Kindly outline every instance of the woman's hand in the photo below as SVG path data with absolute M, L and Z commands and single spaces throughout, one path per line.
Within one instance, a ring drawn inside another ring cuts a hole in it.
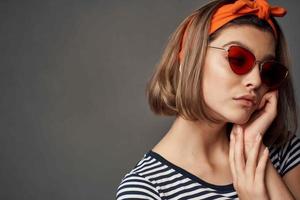
M 277 114 L 278 91 L 279 90 L 274 90 L 274 91 L 267 92 L 262 98 L 259 105 L 257 110 L 253 113 L 251 117 L 248 121 L 247 123 L 240 125 L 235 124 L 234 123 L 233 128 L 237 128 L 237 125 L 241 127 L 244 133 L 244 134 L 245 155 L 247 159 L 247 157 L 251 147 L 255 143 L 255 139 L 258 134 L 264 135 L 264 134 L 275 118 Z
M 247 160 L 244 156 L 244 140 L 243 136 L 244 134 L 241 129 L 234 128 L 231 132 L 230 137 L 230 142 L 229 157 L 230 167 L 232 175 L 234 187 L 238 194 L 239 199 L 246 200 L 258 199 L 263 200 L 268 200 L 269 196 L 267 192 L 265 181 L 265 171 L 268 160 L 268 152 L 267 147 L 261 156 L 258 156 L 261 143 L 261 137 L 259 134 L 249 152 Z

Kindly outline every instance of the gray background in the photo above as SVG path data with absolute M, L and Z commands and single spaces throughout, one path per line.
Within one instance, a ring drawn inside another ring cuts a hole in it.
M 28 200 L 49 199 L 75 200 L 80 199 L 114 199 L 116 188 L 127 171 L 131 169 L 147 150 L 151 149 L 167 131 L 173 118 L 156 116 L 150 112 L 144 93 L 145 86 L 154 66 L 158 61 L 169 36 L 184 17 L 207 1 L 179 0 L 124 0 L 102 1 L 98 0 L 22 1 L 9 1 L 1 0 L 0 5 L 0 47 L 1 51 L 0 68 L 0 115 L 0 199 L 24 199 Z M 286 34 L 290 48 L 294 70 L 292 74 L 295 80 L 297 98 L 299 99 L 299 66 L 298 53 L 300 49 L 299 37 L 300 1 L 272 1 L 286 7 L 289 11 L 285 18 L 278 19 Z

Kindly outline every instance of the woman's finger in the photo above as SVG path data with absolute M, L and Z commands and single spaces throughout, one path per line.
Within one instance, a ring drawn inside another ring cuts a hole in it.
M 255 173 L 257 166 L 257 159 L 261 144 L 261 138 L 262 140 L 261 134 L 258 134 L 256 138 L 256 140 L 251 149 L 247 158 L 245 169 L 247 175 L 253 179 L 254 179 Z
M 259 108 L 259 110 L 263 108 L 264 106 L 265 108 L 265 110 L 269 110 L 269 109 L 273 110 L 277 107 L 274 107 L 274 105 L 277 105 L 278 97 L 278 90 L 274 90 L 276 91 L 272 91 L 265 94 L 261 100 L 259 104 L 258 110 Z
M 234 157 L 234 151 L 235 141 L 235 137 L 233 132 L 231 132 L 230 137 L 229 153 L 229 162 L 232 176 L 233 182 L 234 186 L 236 182 L 236 173 Z
M 267 147 L 266 147 L 263 153 L 263 154 L 259 160 L 256 170 L 255 177 L 256 180 L 260 182 L 264 182 L 265 176 L 266 166 L 268 162 L 269 158 L 269 151 Z
M 242 129 L 239 125 L 237 128 L 235 144 L 235 149 L 234 153 L 235 163 L 237 175 L 239 177 L 240 175 L 244 174 L 245 163 L 244 152 L 244 142 Z
M 265 96 L 261 99 L 259 106 L 258 107 L 259 111 L 265 104 L 266 99 Z

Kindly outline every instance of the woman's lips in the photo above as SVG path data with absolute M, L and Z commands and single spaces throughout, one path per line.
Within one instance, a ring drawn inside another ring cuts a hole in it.
M 243 105 L 247 107 L 253 107 L 254 105 L 255 104 L 251 101 L 246 99 L 235 99 L 235 101 L 241 105 Z

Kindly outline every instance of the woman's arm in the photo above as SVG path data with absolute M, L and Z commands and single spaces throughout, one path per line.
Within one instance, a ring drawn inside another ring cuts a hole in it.
M 261 135 L 258 136 L 249 153 L 247 158 L 245 158 L 244 153 L 244 142 L 243 136 L 244 134 L 241 129 L 234 127 L 230 135 L 229 161 L 231 171 L 233 180 L 233 184 L 236 191 L 240 200 L 250 200 L 254 199 L 265 200 L 270 200 L 266 186 L 265 182 L 265 178 L 266 168 L 268 160 L 268 153 L 267 149 L 258 157 L 261 145 Z
M 269 157 L 268 157 L 266 165 L 266 167 L 264 175 L 264 182 L 268 196 L 269 197 L 265 199 L 276 200 L 289 200 L 300 199 L 300 165 L 292 169 L 282 178 L 272 163 Z M 261 142 L 258 158 L 258 160 L 265 156 L 264 149 L 267 147 L 262 143 Z M 247 155 L 246 160 L 250 157 L 251 157 L 251 152 L 248 152 L 248 157 Z M 256 187 L 255 188 L 260 187 L 261 184 L 257 183 L 255 183 Z M 252 197 L 256 196 L 253 193 Z M 236 152 L 236 149 L 232 150 Z M 242 176 L 238 176 L 239 178 Z M 242 135 L 244 134 L 239 134 Z M 249 181 L 248 179 L 247 182 Z
M 280 169 L 279 171 L 275 169 L 272 163 L 270 161 L 268 168 L 270 168 L 269 176 L 270 176 L 268 181 L 270 182 L 269 185 L 270 188 L 274 187 L 274 189 L 279 191 L 274 191 L 283 197 L 284 191 L 280 191 L 280 189 L 286 187 L 287 187 L 290 194 L 292 196 L 296 199 L 300 199 L 300 190 L 299 192 L 300 186 L 300 139 L 297 135 L 293 135 L 285 145 L 285 146 L 281 147 L 280 152 L 280 165 L 276 168 Z M 272 181 L 277 179 L 276 177 L 280 178 L 282 183 L 279 183 L 278 186 L 279 189 L 276 189 L 276 181 L 274 184 Z M 276 199 L 276 196 L 274 195 L 274 199 Z M 288 199 L 288 197 L 287 197 L 283 199 Z M 273 176 L 276 175 L 275 179 Z M 279 198 L 278 196 L 277 199 Z
M 298 166 L 298 176 L 294 177 L 293 178 L 289 176 L 290 179 L 288 180 L 289 184 L 286 185 L 285 183 L 273 165 L 270 159 L 269 159 L 267 164 L 266 175 L 266 186 L 271 200 L 280 200 L 284 199 L 285 200 L 291 200 L 295 199 L 292 194 L 291 192 L 295 192 L 294 195 L 296 197 L 295 193 L 298 193 L 298 197 L 297 200 L 300 196 L 299 195 L 300 178 L 299 177 L 300 173 L 300 169 Z M 298 185 L 295 185 L 291 187 L 287 187 L 291 184 L 293 184 L 293 182 L 298 182 Z
M 278 166 L 279 172 L 269 158 L 266 171 L 266 182 L 267 188 L 270 194 L 270 199 L 300 199 L 300 190 L 299 192 L 300 184 L 300 139 L 295 135 L 290 138 L 290 139 L 285 146 L 281 147 L 280 153 L 281 151 L 280 165 Z M 262 155 L 262 152 L 266 145 L 262 144 L 260 151 L 260 155 Z
M 132 199 L 139 200 L 145 199 L 154 200 L 161 200 L 161 198 L 155 186 L 149 180 L 144 177 L 137 174 L 138 173 L 130 172 L 123 178 L 117 189 L 116 198 L 118 200 L 134 200 Z
M 289 171 L 288 173 L 283 176 L 283 180 L 295 198 L 296 199 L 300 199 L 300 169 L 300 165 L 297 166 Z
M 242 127 L 245 137 L 244 146 L 245 144 L 245 154 L 246 160 L 248 156 L 248 152 L 250 152 L 251 147 L 254 143 L 256 135 L 259 134 L 264 134 L 274 119 L 277 114 L 278 91 L 273 91 L 266 93 L 262 99 L 258 108 L 258 112 L 254 115 L 252 115 L 248 122 L 240 126 L 235 124 L 233 127 L 234 128 L 235 126 Z M 265 182 L 268 193 L 271 200 L 282 199 L 288 200 L 291 199 L 295 199 L 292 195 L 296 196 L 293 191 L 299 190 L 299 185 L 294 185 L 293 182 L 295 182 L 295 178 L 298 178 L 299 176 L 289 179 L 287 185 L 272 164 L 271 160 L 269 159 L 266 167 L 265 178 Z M 262 143 L 261 148 L 259 155 L 262 156 L 262 150 L 266 147 Z M 291 188 L 288 187 L 293 184 Z

